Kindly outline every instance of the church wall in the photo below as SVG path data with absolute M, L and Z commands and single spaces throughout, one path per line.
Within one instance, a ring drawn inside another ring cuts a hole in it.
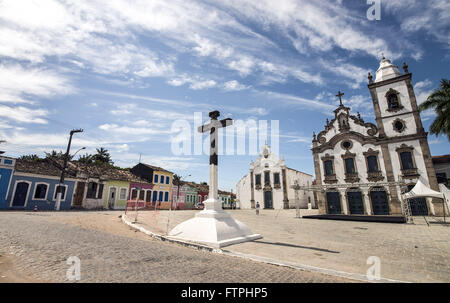
M 400 115 L 402 116 L 397 116 L 385 118 L 383 120 L 384 127 L 385 133 L 388 137 L 395 137 L 407 135 L 416 133 L 417 126 L 414 117 L 409 115 Z M 395 130 L 393 124 L 397 119 L 399 119 L 404 123 L 405 127 L 403 131 L 399 132 Z
M 394 174 L 395 181 L 399 181 L 399 176 L 401 173 L 401 165 L 400 161 L 399 156 L 396 150 L 398 148 L 403 144 L 414 147 L 413 157 L 414 155 L 414 161 L 418 170 L 419 175 L 420 173 L 420 178 L 423 183 L 428 186 L 430 185 L 429 182 L 426 169 L 425 162 L 424 162 L 421 148 L 419 140 L 413 140 L 411 141 L 407 141 L 389 144 L 388 147 L 389 151 L 392 161 L 393 171 L 398 173 Z M 413 181 L 411 182 L 417 181 L 417 178 L 407 179 Z
M 251 207 L 251 195 L 250 174 L 248 174 L 242 178 L 238 183 L 236 187 L 236 198 L 239 202 L 239 207 L 242 209 L 250 209 Z
M 296 208 L 295 190 L 291 187 L 295 185 L 295 181 L 298 180 L 298 184 L 301 186 L 312 186 L 312 176 L 301 172 L 290 169 L 287 169 L 287 188 L 289 203 L 289 208 Z M 312 207 L 315 207 L 314 202 L 314 197 L 312 191 L 299 190 L 298 193 L 300 208 L 304 209 L 308 208 L 308 202 L 311 202 Z

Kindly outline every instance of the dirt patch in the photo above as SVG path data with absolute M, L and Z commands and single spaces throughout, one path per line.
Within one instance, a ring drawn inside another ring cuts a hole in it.
M 0 253 L 0 283 L 41 283 L 49 281 L 44 281 L 31 278 L 26 275 L 27 274 L 20 273 L 16 270 L 14 264 L 21 261 L 18 257 L 9 254 L 7 255 Z
M 133 229 L 122 223 L 121 218 L 121 213 L 116 212 L 111 214 L 99 213 L 95 214 L 73 214 L 62 216 L 54 216 L 45 218 L 46 220 L 59 223 L 71 225 L 93 230 L 97 230 L 103 232 L 115 235 L 123 236 L 142 240 L 153 241 L 152 238 L 144 234 Z

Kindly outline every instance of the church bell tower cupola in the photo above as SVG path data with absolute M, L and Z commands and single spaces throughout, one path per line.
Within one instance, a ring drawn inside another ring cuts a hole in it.
M 383 57 L 378 68 L 375 81 L 371 81 L 369 76 L 369 88 L 373 102 L 376 119 L 381 137 L 397 137 L 417 135 L 423 135 L 425 132 L 423 128 L 411 79 L 413 75 L 408 71 L 408 67 L 405 62 L 403 65 L 404 74 L 402 74 L 397 66 L 393 64 L 390 60 Z

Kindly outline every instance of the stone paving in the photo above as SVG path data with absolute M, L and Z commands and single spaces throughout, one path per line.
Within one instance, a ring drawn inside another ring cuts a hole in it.
M 67 282 L 66 273 L 69 267 L 66 262 L 70 256 L 77 256 L 81 261 L 81 282 L 179 282 L 183 283 L 194 282 L 341 282 L 354 282 L 350 280 L 317 273 L 270 265 L 193 249 L 152 239 L 144 234 L 131 229 L 119 219 L 120 211 L 102 212 L 0 212 L 0 255 L 14 262 L 4 273 L 0 272 L 0 280 L 17 281 L 17 277 L 27 277 L 22 281 Z M 6 276 L 14 269 L 15 278 Z M 163 213 L 157 213 L 161 218 Z M 152 216 L 148 213 L 143 216 Z
M 261 210 L 259 217 L 252 210 L 231 210 L 233 217 L 245 223 L 251 228 L 252 232 L 261 234 L 264 238 L 260 240 L 225 247 L 226 250 L 237 253 L 249 254 L 280 261 L 290 262 L 350 273 L 365 275 L 369 266 L 366 260 L 371 256 L 379 257 L 381 262 L 381 277 L 390 279 L 413 282 L 450 282 L 450 225 L 445 225 L 441 223 L 443 219 L 430 217 L 414 217 L 415 224 L 394 224 L 307 219 L 295 218 L 296 210 Z M 139 211 L 138 216 L 138 222 L 154 233 L 165 235 L 177 224 L 195 215 L 196 211 Z M 301 210 L 302 215 L 312 214 L 316 211 Z M 130 211 L 128 217 L 134 219 L 135 212 Z

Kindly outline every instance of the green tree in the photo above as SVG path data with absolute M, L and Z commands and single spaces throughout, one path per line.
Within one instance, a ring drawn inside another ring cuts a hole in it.
M 66 154 L 61 151 L 58 152 L 54 150 L 53 149 L 50 153 L 46 152 L 45 153 L 45 158 L 48 159 L 63 160 L 64 160 L 65 155 Z M 69 160 L 71 160 L 71 158 L 69 155 Z
M 92 164 L 94 162 L 93 157 L 93 155 L 91 154 L 85 153 L 85 155 L 80 155 L 78 159 L 78 162 L 86 164 Z
M 19 160 L 32 161 L 37 161 L 42 160 L 38 155 L 34 154 L 29 154 L 31 155 L 23 155 L 18 158 Z
M 96 164 L 103 164 L 112 165 L 114 164 L 108 151 L 108 150 L 102 147 L 96 149 L 97 153 L 98 154 L 93 155 L 93 159 Z
M 432 93 L 427 99 L 426 101 L 419 106 L 419 110 L 422 111 L 430 109 L 434 109 L 434 110 L 437 115 L 436 119 L 433 122 L 430 127 L 430 133 L 436 135 L 443 134 L 447 135 L 448 140 L 450 141 L 450 81 L 447 79 L 442 79 L 441 82 L 440 87 L 434 91 Z

